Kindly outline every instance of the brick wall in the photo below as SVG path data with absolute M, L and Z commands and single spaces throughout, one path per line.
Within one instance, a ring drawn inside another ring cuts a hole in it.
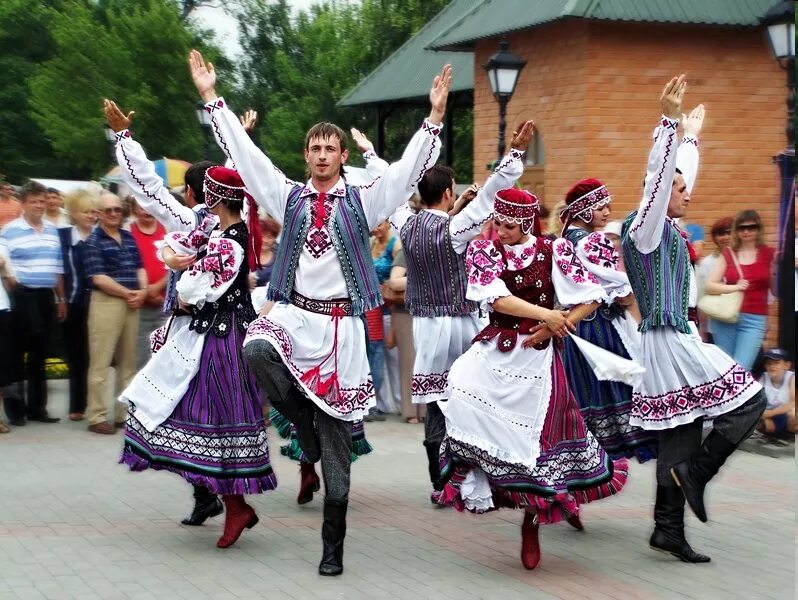
M 760 212 L 765 223 L 767 243 L 775 245 L 778 211 L 778 169 L 771 158 L 784 147 L 786 76 L 771 55 L 765 34 L 759 29 L 626 23 L 572 20 L 545 25 L 536 29 L 508 35 L 511 50 L 527 61 L 508 109 L 508 135 L 523 118 L 534 118 L 545 144 L 544 182 L 533 189 L 548 207 L 552 207 L 578 179 L 595 176 L 605 182 L 613 195 L 613 218 L 620 219 L 638 205 L 651 136 L 660 114 L 659 93 L 672 74 L 687 73 L 688 89 L 685 99 L 685 112 L 700 102 L 706 105 L 707 115 L 701 139 L 701 165 L 688 216 L 690 221 L 704 226 L 708 238 L 710 225 L 719 218 L 751 206 Z M 498 49 L 496 38 L 478 43 L 475 49 L 474 172 L 476 180 L 484 179 L 486 164 L 495 157 L 498 126 L 498 108 L 481 65 Z

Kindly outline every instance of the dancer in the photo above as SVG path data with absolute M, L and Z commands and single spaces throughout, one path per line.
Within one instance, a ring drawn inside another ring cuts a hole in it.
M 249 215 L 255 217 L 245 226 L 240 212 L 248 196 L 237 171 L 223 167 L 210 167 L 205 174 L 206 205 L 216 218 L 208 217 L 192 233 L 168 233 L 163 255 L 179 254 L 196 257 L 196 261 L 181 276 L 177 284 L 179 308 L 190 315 L 190 320 L 171 323 L 165 338 L 158 340 L 163 344 L 120 397 L 129 404 L 124 450 L 120 461 L 136 472 L 149 468 L 176 472 L 193 484 L 198 484 L 222 496 L 226 509 L 224 532 L 216 545 L 221 548 L 232 546 L 244 530 L 258 523 L 258 516 L 243 499 L 244 494 L 258 494 L 275 488 L 278 483 L 270 465 L 266 429 L 256 380 L 243 357 L 243 341 L 247 326 L 256 318 L 249 296 L 248 272 L 255 268 L 259 254 L 257 211 L 250 197 Z
M 304 184 L 288 180 L 246 136 L 237 120 L 215 92 L 216 76 L 213 66 L 204 62 L 200 53 L 192 50 L 189 60 L 193 81 L 211 117 L 219 145 L 227 152 L 253 195 L 265 209 L 283 223 L 284 231 L 270 284 L 269 298 L 277 302 L 267 316 L 258 319 L 249 329 L 244 351 L 262 386 L 275 407 L 296 426 L 300 446 L 311 463 L 321 459 L 325 486 L 324 523 L 322 528 L 323 556 L 318 570 L 323 576 L 343 573 L 343 549 L 350 482 L 352 426 L 375 402 L 366 354 L 364 329 L 360 314 L 382 304 L 368 244 L 368 233 L 410 196 L 413 188 L 439 155 L 439 135 L 453 72 L 448 64 L 434 80 L 430 93 L 431 113 L 410 142 L 401 159 L 387 168 L 384 176 L 363 187 L 350 186 L 341 178 L 342 166 L 348 156 L 345 133 L 332 123 L 317 123 L 306 135 L 304 152 L 311 179 Z
M 560 219 L 563 224 L 562 236 L 571 243 L 584 267 L 593 274 L 606 291 L 607 299 L 596 312 L 578 323 L 576 333 L 579 337 L 626 359 L 636 358 L 639 352 L 639 335 L 635 330 L 640 319 L 639 311 L 626 274 L 618 269 L 619 255 L 612 242 L 601 230 L 607 223 L 610 213 L 611 196 L 605 185 L 597 179 L 585 179 L 574 185 L 566 194 L 565 207 L 560 213 Z M 632 398 L 632 387 L 617 381 L 599 381 L 588 362 L 572 339 L 568 336 L 565 340 L 562 357 L 570 388 L 580 405 L 585 424 L 611 458 L 635 456 L 641 463 L 657 456 L 657 434 L 629 424 Z
M 660 441 L 657 468 L 657 488 L 654 514 L 655 528 L 649 542 L 652 549 L 670 553 L 685 562 L 709 562 L 710 558 L 694 551 L 684 537 L 684 499 L 702 522 L 707 520 L 703 497 L 705 486 L 742 441 L 752 432 L 765 406 L 764 394 L 751 375 L 715 346 L 701 342 L 696 324 L 691 322 L 689 308 L 695 307 L 697 292 L 687 241 L 674 220 L 684 215 L 690 200 L 688 176 L 676 170 L 676 136 L 686 84 L 684 74 L 667 83 L 661 96 L 662 116 L 654 137 L 640 209 L 627 216 L 622 230 L 622 247 L 627 273 L 641 312 L 641 360 L 647 375 L 634 390 L 629 424 L 659 431 Z M 713 418 L 713 428 L 702 445 L 702 425 L 704 416 Z
M 412 385 L 413 403 L 426 403 L 425 436 L 424 445 L 427 453 L 429 476 L 433 489 L 430 502 L 437 504 L 442 487 L 439 468 L 439 451 L 445 432 L 445 423 L 437 402 L 447 399 L 447 380 L 452 363 L 469 348 L 474 337 L 484 326 L 478 303 L 466 297 L 465 253 L 468 243 L 478 235 L 483 224 L 490 218 L 495 194 L 502 189 L 512 187 L 523 171 L 523 155 L 534 133 L 534 121 L 526 121 L 514 135 L 509 153 L 498 164 L 493 174 L 463 209 L 463 200 L 458 200 L 455 213 L 455 183 L 452 168 L 437 165 L 427 171 L 418 186 L 422 210 L 415 214 L 407 204 L 390 217 L 391 223 L 400 233 L 406 259 L 408 274 L 405 305 L 413 318 L 413 336 L 416 352 Z
M 452 365 L 448 385 L 448 401 L 438 402 L 445 418 L 446 434 L 441 447 L 441 477 L 446 484 L 440 502 L 479 513 L 503 507 L 524 509 L 521 560 L 526 569 L 535 569 L 541 558 L 537 526 L 565 519 L 578 530 L 582 528 L 578 515 L 578 505 L 616 493 L 626 484 L 626 459 L 613 462 L 583 424 L 578 405 L 570 391 L 560 357 L 558 338 L 563 336 L 607 298 L 604 291 L 590 271 L 585 268 L 566 239 L 549 240 L 540 234 L 538 198 L 524 190 L 506 189 L 497 193 L 493 209 L 498 241 L 474 240 L 467 249 L 468 300 L 490 304 L 490 323 L 476 337 L 472 346 Z M 567 312 L 553 310 L 555 294 L 562 305 L 572 308 Z

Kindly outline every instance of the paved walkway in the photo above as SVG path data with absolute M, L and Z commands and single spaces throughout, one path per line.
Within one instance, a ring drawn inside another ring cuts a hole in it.
M 316 575 L 320 551 L 321 498 L 301 507 L 296 505 L 297 467 L 279 455 L 274 437 L 272 459 L 281 484 L 276 492 L 252 499 L 262 521 L 227 551 L 214 548 L 224 523 L 221 516 L 196 529 L 177 524 L 191 506 L 190 487 L 173 474 L 149 472 L 134 474 L 116 464 L 122 437 L 88 434 L 85 423 L 63 422 L 55 425 L 32 423 L 0 437 L 0 599 L 137 598 L 202 600 L 206 598 L 350 600 L 381 598 L 416 599 L 668 599 L 795 598 L 795 461 L 738 452 L 714 483 L 709 494 L 710 524 L 703 525 L 690 515 L 687 534 L 695 548 L 712 556 L 710 565 L 687 565 L 648 549 L 653 495 L 653 465 L 632 465 L 629 482 L 622 495 L 584 508 L 585 532 L 577 532 L 565 524 L 541 528 L 542 562 L 536 571 L 526 572 L 518 560 L 520 511 L 501 511 L 479 517 L 429 505 L 421 427 L 392 421 L 367 425 L 367 434 L 377 450 L 354 465 L 344 576 L 332 579 Z M 51 413 L 66 415 L 65 382 L 54 382 Z

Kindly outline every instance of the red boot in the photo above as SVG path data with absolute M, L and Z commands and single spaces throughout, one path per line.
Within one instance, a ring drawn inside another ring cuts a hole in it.
M 531 570 L 535 568 L 540 561 L 541 555 L 538 537 L 538 521 L 537 514 L 533 514 L 525 512 L 523 522 L 521 528 L 522 538 L 521 559 L 523 564 L 526 569 Z
M 571 514 L 566 520 L 571 526 L 580 531 L 584 529 L 584 527 L 578 514 Z
M 235 543 L 245 528 L 251 528 L 258 523 L 259 520 L 253 508 L 245 503 L 243 495 L 224 495 L 223 499 L 225 506 L 225 518 L 224 531 L 217 543 L 217 547 L 221 548 L 225 548 L 229 547 Z
M 320 491 L 320 480 L 312 463 L 306 463 L 302 462 L 300 465 L 300 473 L 301 479 L 299 492 L 297 498 L 297 504 L 302 505 L 312 501 L 314 492 Z

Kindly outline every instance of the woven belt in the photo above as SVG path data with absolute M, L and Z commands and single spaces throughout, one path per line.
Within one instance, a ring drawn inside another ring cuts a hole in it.
M 320 300 L 308 298 L 294 291 L 291 296 L 291 303 L 301 309 L 312 312 L 329 316 L 333 316 L 334 309 L 338 309 L 343 312 L 343 316 L 353 316 L 353 307 L 351 299 L 347 298 L 324 300 Z

